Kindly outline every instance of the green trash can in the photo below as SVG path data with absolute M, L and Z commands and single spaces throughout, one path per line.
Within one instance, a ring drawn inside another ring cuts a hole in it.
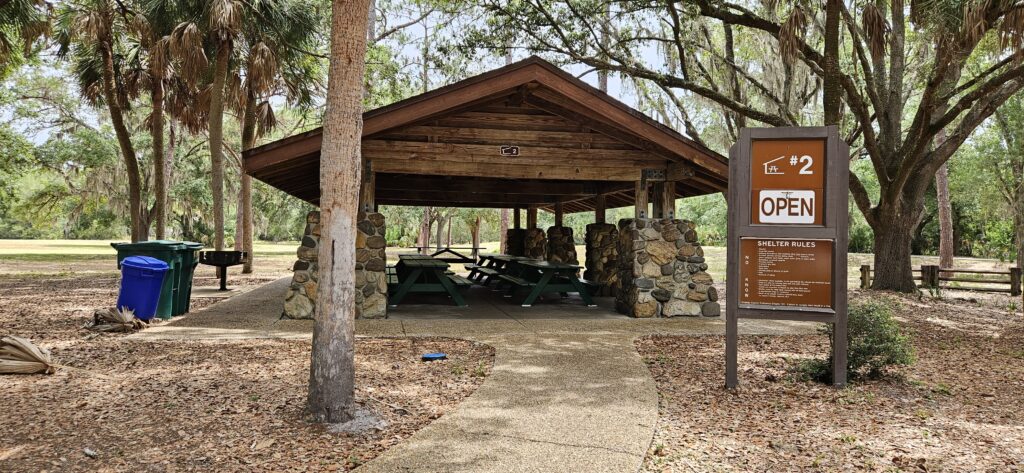
M 199 251 L 203 249 L 203 245 L 195 242 L 182 242 L 183 248 L 181 251 L 182 257 L 182 267 L 179 276 L 179 289 L 177 303 L 175 308 L 174 315 L 180 315 L 189 312 L 190 308 L 190 301 L 194 272 L 199 263 Z
M 110 243 L 117 252 L 118 269 L 123 259 L 132 256 L 148 256 L 156 258 L 167 263 L 169 267 L 168 273 L 165 277 L 157 307 L 156 316 L 166 320 L 175 315 L 176 301 L 180 300 L 180 284 L 183 265 L 182 257 L 185 245 L 180 242 L 165 240 L 157 240 L 135 243 Z

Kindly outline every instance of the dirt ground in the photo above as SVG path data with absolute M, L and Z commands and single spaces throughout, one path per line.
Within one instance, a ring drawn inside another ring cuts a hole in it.
M 724 390 L 724 338 L 649 337 L 636 342 L 656 381 L 661 395 L 660 420 L 643 470 L 648 471 L 1024 471 L 1024 323 L 1018 302 L 1005 295 L 983 295 L 947 292 L 941 299 L 864 292 L 851 294 L 852 300 L 881 296 L 895 302 L 901 327 L 911 336 L 918 360 L 912 366 L 900 368 L 882 380 L 858 382 L 841 390 L 801 379 L 793 370 L 799 359 L 827 356 L 828 340 L 826 336 L 742 337 L 739 349 L 741 387 L 734 393 Z
M 329 471 L 353 469 L 449 411 L 477 388 L 492 367 L 493 349 L 484 345 L 452 339 L 358 339 L 356 346 L 356 401 L 386 422 L 383 428 L 361 435 L 334 434 L 307 422 L 304 413 L 308 379 L 310 346 L 308 341 L 256 340 L 222 342 L 136 342 L 118 334 L 95 335 L 83 328 L 96 308 L 113 306 L 117 292 L 117 273 L 102 270 L 88 273 L 0 274 L 0 335 L 18 334 L 52 350 L 59 363 L 71 367 L 52 375 L 0 376 L 0 471 Z M 231 285 L 257 284 L 277 278 L 280 268 L 258 269 L 255 275 L 230 277 Z M 449 360 L 429 363 L 419 361 L 421 353 L 447 352 Z M 212 271 L 202 271 L 195 282 L 202 286 L 216 285 Z M 193 298 L 193 310 L 214 303 L 219 299 Z

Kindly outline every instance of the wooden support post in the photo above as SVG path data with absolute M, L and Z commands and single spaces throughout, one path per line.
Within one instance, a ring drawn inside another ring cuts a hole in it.
M 644 176 L 640 180 L 636 181 L 635 188 L 635 218 L 648 218 L 647 207 L 648 209 L 648 201 L 647 182 Z
M 521 213 L 520 208 L 516 207 L 515 209 L 514 207 L 514 228 L 516 229 L 520 229 L 521 227 Z
M 370 160 L 363 161 L 363 171 L 361 175 L 359 202 L 359 211 L 368 213 L 376 211 L 375 194 L 375 174 L 372 169 Z
M 538 209 L 535 207 L 529 207 L 527 210 L 527 229 L 537 229 L 537 213 Z
M 554 226 L 559 227 L 563 226 L 563 222 L 564 210 L 562 202 L 556 202 L 554 208 L 555 206 L 555 219 Z
M 860 266 L 861 278 L 861 289 L 869 289 L 871 284 L 871 266 L 866 264 Z
M 1020 267 L 1011 267 L 1009 271 L 1010 271 L 1010 296 L 1019 296 L 1022 294 L 1021 281 L 1021 277 L 1022 273 Z
M 653 182 L 652 189 L 653 197 L 651 218 L 665 218 L 664 185 L 665 183 L 661 181 Z
M 939 265 L 921 265 L 922 285 L 923 287 L 934 288 L 939 288 Z
M 676 185 L 674 181 L 665 181 L 663 188 L 663 218 L 672 219 L 676 218 L 675 217 Z
M 595 223 L 606 223 L 606 210 L 607 202 L 606 195 L 602 194 L 598 194 L 595 198 Z

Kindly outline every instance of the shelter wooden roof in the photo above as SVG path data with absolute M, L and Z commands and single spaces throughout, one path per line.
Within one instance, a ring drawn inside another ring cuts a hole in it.
M 561 202 L 566 213 L 593 210 L 595 194 L 605 194 L 608 208 L 633 205 L 635 183 L 646 170 L 652 180 L 665 179 L 676 182 L 677 196 L 690 196 L 725 191 L 728 171 L 726 159 L 539 58 L 533 57 L 384 107 L 364 112 L 362 153 L 374 175 L 376 204 L 506 208 L 535 207 L 551 210 L 556 202 Z M 322 129 L 316 129 L 244 152 L 244 167 L 248 174 L 301 199 L 317 204 L 319 199 L 319 164 Z M 519 146 L 519 157 L 501 156 L 500 147 Z

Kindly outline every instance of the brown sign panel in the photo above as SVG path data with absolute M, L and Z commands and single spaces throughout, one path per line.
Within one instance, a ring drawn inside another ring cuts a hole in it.
M 726 386 L 732 388 L 738 385 L 739 319 L 794 320 L 833 323 L 836 335 L 833 341 L 833 383 L 845 385 L 847 353 L 847 290 L 848 200 L 849 147 L 839 139 L 838 126 L 816 127 L 743 128 L 730 153 L 726 310 Z
M 750 165 L 751 177 L 751 224 L 796 225 L 822 225 L 824 221 L 825 139 L 791 139 L 787 140 L 752 140 Z
M 742 238 L 740 250 L 740 304 L 759 305 L 833 308 L 832 277 L 833 241 L 828 240 L 765 238 Z

